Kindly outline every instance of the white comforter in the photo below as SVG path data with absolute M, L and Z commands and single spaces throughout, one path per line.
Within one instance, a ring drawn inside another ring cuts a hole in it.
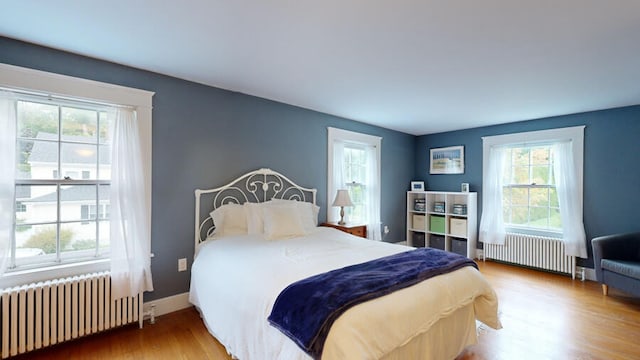
M 319 227 L 309 236 L 269 242 L 256 235 L 232 236 L 217 240 L 209 240 L 200 247 L 192 268 L 190 300 L 199 309 L 209 331 L 226 347 L 228 352 L 241 360 L 262 359 L 309 359 L 308 355 L 277 329 L 269 325 L 267 319 L 279 292 L 293 282 L 319 273 L 412 249 L 408 247 L 362 239 L 331 228 Z M 427 331 L 437 321 L 472 303 L 476 318 L 494 328 L 501 327 L 497 315 L 497 299 L 493 290 L 475 268 L 466 267 L 449 274 L 435 277 L 413 286 L 356 306 L 345 312 L 331 327 L 323 353 L 323 359 L 379 359 Z M 435 358 L 444 352 L 426 349 L 424 359 Z M 471 340 L 476 341 L 474 332 Z M 448 334 L 454 338 L 458 334 Z

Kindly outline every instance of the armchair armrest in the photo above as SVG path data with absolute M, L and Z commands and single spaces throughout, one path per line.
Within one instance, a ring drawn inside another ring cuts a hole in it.
M 609 259 L 633 261 L 640 261 L 640 233 L 629 233 L 625 234 L 619 234 L 603 236 L 592 239 L 592 245 L 594 261 L 594 266 L 596 273 L 597 280 L 602 283 L 602 278 L 601 259 Z

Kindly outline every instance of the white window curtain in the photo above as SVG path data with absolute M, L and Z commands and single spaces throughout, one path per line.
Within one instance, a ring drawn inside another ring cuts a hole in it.
M 358 148 L 364 149 L 366 158 L 366 178 L 361 182 L 366 190 L 364 201 L 367 205 L 365 212 L 368 238 L 374 240 L 382 240 L 381 234 L 380 193 L 381 189 L 380 180 L 381 144 L 382 138 L 370 135 L 329 127 L 328 132 L 328 168 L 327 221 L 337 221 L 340 217 L 338 208 L 331 206 L 338 189 L 345 189 L 348 179 L 345 178 L 345 147 L 349 144 L 356 144 Z
M 564 240 L 567 255 L 577 256 L 583 258 L 587 258 L 586 242 L 586 238 L 582 216 L 583 212 L 582 207 L 579 181 L 574 160 L 573 147 L 573 143 L 565 141 L 557 143 L 553 145 L 554 161 L 553 169 L 557 192 L 563 231 L 563 242 Z
M 333 156 L 332 163 L 333 175 L 329 189 L 329 196 L 335 197 L 338 190 L 345 189 L 346 180 L 344 179 L 343 168 L 344 151 L 345 145 L 343 141 L 337 139 L 333 141 Z M 330 205 L 334 202 L 332 197 L 327 205 L 331 209 L 329 218 L 328 216 L 328 221 L 337 221 L 340 217 L 338 208 Z
M 381 240 L 380 217 L 380 200 L 378 195 L 380 192 L 380 185 L 378 181 L 378 177 L 379 171 L 377 157 L 377 150 L 375 146 L 365 145 L 366 167 L 366 179 L 364 185 L 366 189 L 364 202 L 368 205 L 365 210 L 366 212 L 365 216 L 367 220 L 367 238 L 373 240 Z M 340 189 L 344 189 L 347 181 L 344 176 L 344 155 L 345 143 L 340 140 L 335 140 L 333 146 L 333 177 L 331 194 L 335 194 Z M 339 219 L 339 208 L 333 207 L 331 214 L 333 215 L 332 219 Z
M 375 146 L 367 146 L 365 151 L 366 153 L 366 169 L 367 173 L 366 178 L 366 194 L 367 198 L 365 203 L 369 205 L 366 209 L 367 213 L 366 217 L 368 222 L 367 224 L 367 238 L 372 240 L 381 241 L 380 206 L 380 195 L 379 172 L 379 165 L 377 159 L 377 150 Z
M 483 181 L 483 200 L 482 213 L 479 231 L 479 241 L 492 244 L 504 244 L 506 234 L 504 224 L 502 203 L 503 193 L 503 176 L 506 159 L 506 147 L 491 146 L 488 162 L 488 170 Z
M 15 102 L 14 98 L 10 92 L 0 91 L 0 184 L 0 276 L 4 273 L 8 265 L 8 260 L 10 256 L 10 251 L 11 239 L 13 235 L 14 203 L 15 180 L 16 138 L 16 123 Z
M 153 287 L 150 266 L 150 236 L 149 232 L 150 212 L 145 205 L 145 190 L 141 148 L 141 144 L 135 112 L 129 109 L 119 108 L 109 114 L 111 118 L 112 150 L 112 171 L 110 199 L 111 211 L 110 215 L 112 298 L 116 299 L 128 296 L 134 296 L 145 291 L 152 291 Z

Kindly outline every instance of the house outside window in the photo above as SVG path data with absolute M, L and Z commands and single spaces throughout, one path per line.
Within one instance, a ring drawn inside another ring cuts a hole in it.
M 16 143 L 17 163 L 15 184 L 16 188 L 15 236 L 11 245 L 11 253 L 15 254 L 9 264 L 9 268 L 73 262 L 107 256 L 109 252 L 109 224 L 106 210 L 108 206 L 111 167 L 110 162 L 109 126 L 105 107 L 81 102 L 62 100 L 58 101 L 32 95 L 20 95 L 16 101 L 17 135 Z M 101 209 L 101 216 L 97 217 L 97 209 Z M 56 174 L 66 174 L 60 179 Z

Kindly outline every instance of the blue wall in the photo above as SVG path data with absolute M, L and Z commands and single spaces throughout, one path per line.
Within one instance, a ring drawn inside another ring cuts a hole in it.
M 411 180 L 424 180 L 429 190 L 459 191 L 461 182 L 470 182 L 471 191 L 479 191 L 479 208 L 482 200 L 482 137 L 517 132 L 581 125 L 586 125 L 585 140 L 584 221 L 588 238 L 617 232 L 640 231 L 636 205 L 640 194 L 640 106 L 606 110 L 417 137 L 276 102 L 206 86 L 128 67 L 54 50 L 0 37 L 0 62 L 89 79 L 154 91 L 153 128 L 152 250 L 155 255 L 152 262 L 155 290 L 145 298 L 151 300 L 188 291 L 189 272 L 176 272 L 178 258 L 187 257 L 191 265 L 193 258 L 193 190 L 223 184 L 250 170 L 266 166 L 283 173 L 302 186 L 317 187 L 321 221 L 325 217 L 327 177 L 327 126 L 382 136 L 382 221 L 392 229 L 385 241 L 405 240 L 405 193 Z M 430 147 L 465 145 L 465 175 L 429 175 L 428 155 Z M 591 257 L 581 265 L 593 266 Z
M 410 135 L 251 96 L 219 89 L 149 72 L 50 49 L 0 37 L 0 62 L 57 73 L 143 89 L 156 92 L 153 100 L 152 227 L 152 268 L 155 291 L 144 298 L 148 301 L 188 291 L 190 273 L 177 273 L 177 258 L 187 257 L 190 265 L 193 259 L 193 243 L 194 189 L 218 186 L 226 183 L 246 172 L 257 168 L 266 167 L 279 171 L 302 186 L 317 188 L 321 222 L 325 219 L 327 178 L 327 126 L 382 136 L 382 185 L 381 216 L 383 224 L 388 225 L 391 231 L 384 239 L 388 241 L 405 240 L 405 192 L 414 175 L 415 153 L 415 137 Z
M 481 212 L 482 202 L 482 141 L 481 137 L 512 133 L 581 125 L 585 125 L 584 164 L 584 221 L 588 244 L 589 260 L 579 261 L 582 266 L 593 267 L 590 239 L 602 235 L 624 232 L 640 231 L 640 217 L 638 213 L 638 204 L 640 197 L 640 106 L 627 107 L 605 110 L 485 127 L 421 136 L 416 141 L 416 158 L 415 173 L 418 178 L 425 181 L 429 190 L 460 191 L 460 183 L 465 182 L 470 183 L 470 190 L 479 192 L 479 217 Z M 456 146 L 465 145 L 465 173 L 461 175 L 429 175 L 429 149 L 435 147 Z

